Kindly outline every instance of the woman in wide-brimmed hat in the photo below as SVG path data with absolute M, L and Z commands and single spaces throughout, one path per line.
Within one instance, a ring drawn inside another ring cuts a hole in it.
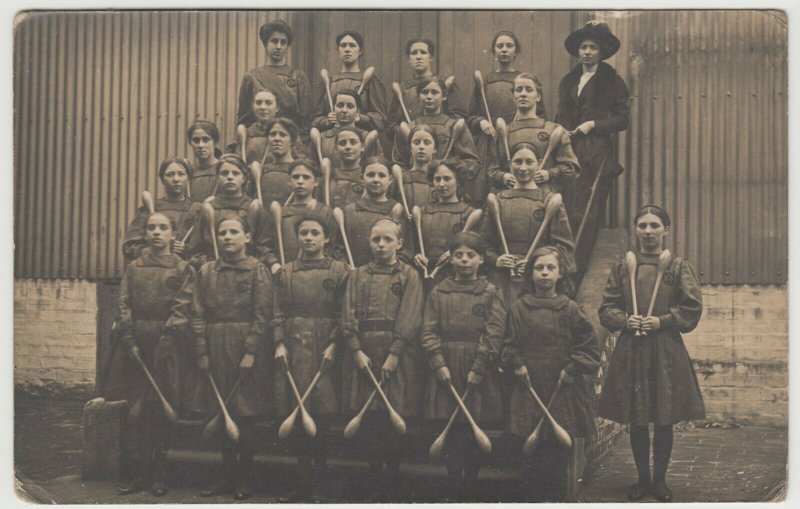
M 572 147 L 579 160 L 581 171 L 576 181 L 574 196 L 564 198 L 570 202 L 570 222 L 576 237 L 576 259 L 579 271 L 585 270 L 599 226 L 598 222 L 614 178 L 624 171 L 613 152 L 612 134 L 627 129 L 629 118 L 629 92 L 625 83 L 612 67 L 604 62 L 619 50 L 620 40 L 611 33 L 607 23 L 591 21 L 582 28 L 571 33 L 566 39 L 564 44 L 568 53 L 579 59 L 579 64 L 561 80 L 559 87 L 559 103 L 556 121 L 571 132 Z M 586 217 L 584 228 L 580 227 L 585 213 Z

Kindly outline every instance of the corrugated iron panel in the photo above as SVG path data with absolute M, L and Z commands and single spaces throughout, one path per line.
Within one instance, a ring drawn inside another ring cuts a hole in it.
M 606 20 L 623 43 L 619 53 L 609 60 L 628 84 L 632 95 L 630 128 L 619 137 L 619 158 L 626 171 L 619 179 L 609 204 L 608 219 L 614 225 L 629 226 L 637 209 L 647 203 L 661 204 L 672 214 L 673 226 L 668 247 L 693 262 L 704 283 L 739 284 L 779 284 L 787 282 L 788 248 L 788 171 L 787 36 L 785 15 L 772 11 L 644 11 L 640 12 L 598 12 L 595 17 Z
M 246 70 L 261 64 L 265 58 L 257 33 L 260 24 L 279 17 L 293 23 L 298 14 L 277 11 L 195 12 L 95 12 L 29 13 L 15 31 L 15 273 L 16 277 L 57 278 L 118 278 L 122 272 L 121 242 L 128 222 L 132 219 L 142 189 L 162 193 L 156 174 L 157 165 L 165 156 L 189 154 L 184 132 L 189 123 L 200 117 L 216 121 L 227 141 L 233 136 L 239 81 Z

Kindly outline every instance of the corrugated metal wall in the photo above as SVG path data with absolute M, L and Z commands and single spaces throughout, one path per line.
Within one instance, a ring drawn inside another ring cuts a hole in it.
M 57 278 L 101 278 L 122 276 L 121 242 L 126 226 L 133 216 L 142 189 L 161 193 L 156 173 L 158 162 L 169 155 L 189 155 L 184 131 L 195 118 L 207 118 L 217 122 L 227 140 L 233 132 L 238 88 L 242 74 L 266 59 L 256 31 L 268 19 L 284 18 L 292 21 L 291 13 L 238 11 L 234 12 L 119 12 L 31 14 L 18 26 L 15 35 L 15 273 L 16 277 Z
M 368 40 L 364 65 L 375 65 L 386 83 L 409 76 L 402 44 L 412 36 L 430 36 L 439 45 L 438 68 L 441 75 L 455 74 L 465 93 L 469 93 L 473 69 L 491 70 L 488 46 L 494 30 L 511 27 L 521 38 L 524 49 L 517 68 L 534 71 L 543 80 L 549 116 L 555 115 L 557 83 L 573 63 L 563 49 L 563 37 L 591 16 L 586 12 L 549 11 L 267 12 L 119 12 L 34 14 L 18 25 L 15 35 L 15 276 L 43 278 L 118 278 L 122 273 L 121 240 L 143 188 L 161 193 L 155 172 L 158 161 L 169 155 L 189 155 L 183 131 L 195 117 L 216 120 L 227 141 L 232 135 L 240 75 L 264 61 L 264 51 L 257 36 L 258 27 L 268 19 L 286 18 L 299 34 L 289 57 L 317 83 L 319 67 L 337 70 L 334 36 L 346 26 L 361 31 Z M 624 45 L 612 62 L 627 81 L 633 94 L 631 128 L 620 140 L 620 158 L 627 169 L 609 205 L 610 222 L 627 226 L 633 211 L 643 202 L 662 202 L 674 215 L 673 247 L 698 265 L 705 283 L 785 283 L 787 258 L 787 182 L 786 53 L 785 21 L 765 12 L 670 12 L 648 11 L 620 17 L 603 12 Z
M 627 82 L 632 95 L 630 128 L 620 138 L 619 160 L 627 170 L 620 178 L 609 208 L 610 219 L 618 225 L 629 226 L 637 208 L 648 203 L 662 204 L 671 213 L 674 225 L 669 241 L 672 250 L 692 261 L 704 283 L 785 283 L 787 279 L 788 249 L 788 169 L 787 36 L 785 15 L 772 11 L 648 11 L 632 13 L 597 13 L 598 18 L 605 19 L 623 44 L 618 54 L 609 61 Z

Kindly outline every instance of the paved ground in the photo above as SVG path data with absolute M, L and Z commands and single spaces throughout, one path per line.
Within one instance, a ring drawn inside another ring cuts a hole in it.
M 31 499 L 64 503 L 87 503 L 216 502 L 196 497 L 201 482 L 208 476 L 218 458 L 211 452 L 176 451 L 170 454 L 173 488 L 165 498 L 157 499 L 144 494 L 121 498 L 116 495 L 116 483 L 111 481 L 80 481 L 80 470 L 82 430 L 81 417 L 82 402 L 15 398 L 15 465 L 19 478 L 18 486 Z M 688 428 L 676 431 L 673 459 L 667 478 L 679 502 L 716 501 L 721 502 L 765 500 L 780 492 L 785 478 L 787 430 L 761 427 L 742 427 L 723 429 Z M 581 500 L 587 502 L 624 502 L 626 489 L 636 478 L 626 434 L 616 442 L 610 457 L 598 471 L 595 480 L 583 487 Z M 444 472 L 443 466 L 427 465 L 404 465 L 401 491 L 405 502 L 439 501 Z M 295 480 L 292 459 L 259 455 L 256 459 L 260 477 L 266 481 L 252 502 L 276 502 L 274 494 L 291 490 Z M 363 481 L 367 473 L 365 464 L 355 461 L 336 461 L 328 482 L 333 502 L 362 501 Z M 484 501 L 525 501 L 515 470 L 506 468 L 488 468 L 481 471 L 480 488 Z M 219 498 L 217 502 L 229 502 L 229 498 Z

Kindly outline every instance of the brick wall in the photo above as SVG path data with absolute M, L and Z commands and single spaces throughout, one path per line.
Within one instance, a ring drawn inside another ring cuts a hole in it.
M 97 293 L 95 283 L 78 280 L 49 280 L 15 279 L 14 290 L 14 384 L 18 386 L 74 388 L 93 385 L 95 378 L 97 315 Z
M 696 370 L 710 420 L 733 420 L 737 422 L 786 426 L 788 422 L 788 299 L 786 286 L 735 286 L 707 285 L 703 288 L 704 313 L 697 330 L 683 337 Z

